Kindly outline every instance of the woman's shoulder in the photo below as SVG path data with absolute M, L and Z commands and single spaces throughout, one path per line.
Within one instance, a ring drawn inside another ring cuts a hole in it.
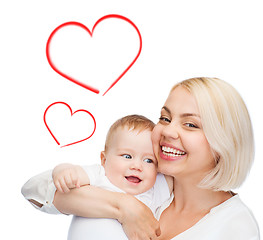
M 235 195 L 224 202 L 215 207 L 211 209 L 210 213 L 213 214 L 217 213 L 228 214 L 233 217 L 240 216 L 242 216 L 255 219 L 254 218 L 253 214 L 251 211 L 243 202 L 240 198 L 238 194 L 235 194 Z
M 248 207 L 241 201 L 239 195 L 236 195 L 217 206 L 211 209 L 209 213 L 193 226 L 184 232 L 173 238 L 175 240 L 196 239 L 209 240 L 213 239 L 214 240 L 230 240 L 234 239 L 243 240 L 259 240 L 259 230 L 258 225 L 252 213 Z M 173 197 L 173 193 L 171 196 L 170 202 L 167 203 L 162 210 L 169 205 Z
M 217 219 L 217 220 L 220 219 L 222 223 L 221 225 L 223 229 L 227 229 L 228 228 L 235 232 L 237 231 L 241 231 L 242 229 L 242 234 L 255 235 L 259 234 L 259 230 L 257 222 L 252 212 L 243 202 L 240 198 L 239 195 L 235 195 L 226 201 L 210 210 L 210 214 L 209 212 L 210 217 Z

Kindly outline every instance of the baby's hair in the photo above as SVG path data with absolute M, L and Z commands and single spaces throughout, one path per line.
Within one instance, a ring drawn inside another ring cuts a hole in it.
M 228 191 L 241 185 L 245 179 L 251 167 L 254 156 L 254 142 L 252 126 L 248 111 L 244 102 L 240 95 L 231 85 L 220 79 L 214 78 L 200 77 L 202 78 L 196 78 L 188 79 L 177 84 L 173 87 L 171 91 L 180 86 L 186 88 L 196 99 L 200 112 L 203 130 L 213 152 L 215 157 L 215 167 L 201 182 L 199 186 L 205 188 L 211 188 L 209 189 Z
M 117 129 L 121 127 L 122 128 L 127 127 L 129 131 L 132 131 L 137 130 L 138 132 L 139 133 L 146 130 L 152 131 L 155 125 L 151 120 L 141 115 L 137 115 L 133 114 L 135 115 L 129 115 L 121 118 L 112 124 L 107 134 L 106 140 L 105 143 L 105 150 L 106 152 L 110 142 L 110 140 L 113 134 Z

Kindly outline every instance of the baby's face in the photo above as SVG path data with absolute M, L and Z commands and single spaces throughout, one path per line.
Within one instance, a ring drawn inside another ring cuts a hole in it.
M 136 130 L 129 131 L 127 127 L 123 128 L 119 127 L 113 135 L 106 153 L 102 152 L 102 165 L 104 166 L 106 175 L 112 184 L 118 187 L 127 193 L 134 195 L 137 195 L 150 189 L 155 183 L 157 172 L 157 161 L 154 155 L 151 138 L 151 130 L 146 130 L 139 132 Z

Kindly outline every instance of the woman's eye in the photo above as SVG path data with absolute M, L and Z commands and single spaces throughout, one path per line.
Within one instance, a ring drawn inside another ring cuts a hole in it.
M 172 121 L 168 118 L 163 116 L 162 115 L 159 119 L 160 122 L 166 122 L 170 123 Z
M 127 154 L 123 154 L 122 156 L 127 159 L 131 159 L 132 158 L 131 155 Z
M 149 159 L 144 159 L 144 162 L 149 163 L 153 163 L 153 160 Z
M 198 126 L 192 123 L 186 123 L 185 126 L 192 128 L 198 128 Z

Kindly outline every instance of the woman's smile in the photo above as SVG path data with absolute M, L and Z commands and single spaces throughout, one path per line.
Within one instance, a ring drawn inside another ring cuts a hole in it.
M 165 160 L 170 161 L 174 161 L 182 159 L 186 154 L 186 152 L 173 146 L 169 144 L 161 144 L 160 149 L 160 157 Z

